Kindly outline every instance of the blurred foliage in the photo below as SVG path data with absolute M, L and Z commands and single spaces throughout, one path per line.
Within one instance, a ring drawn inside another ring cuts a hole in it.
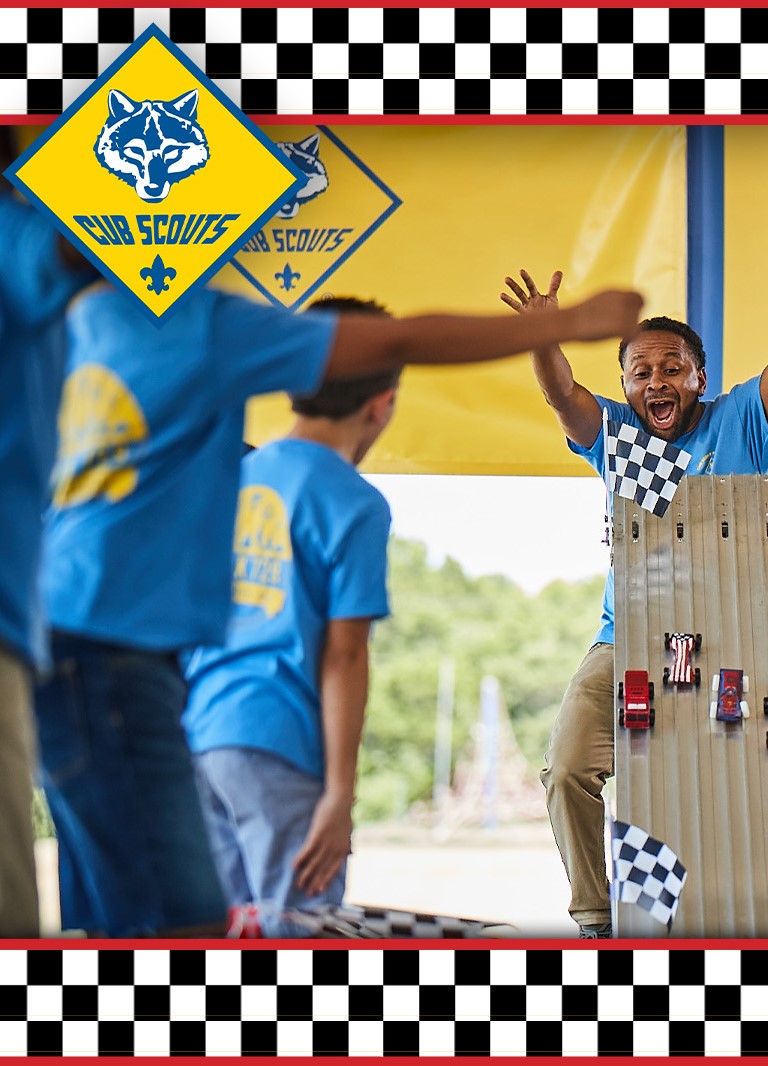
M 540 768 L 551 727 L 567 683 L 591 643 L 598 626 L 604 577 L 577 582 L 554 581 L 535 596 L 528 596 L 508 578 L 499 575 L 470 578 L 451 557 L 438 568 L 428 566 L 427 549 L 422 543 L 394 538 L 390 543 L 390 586 L 393 617 L 376 625 L 372 642 L 371 690 L 359 766 L 357 823 L 400 817 L 415 800 L 430 800 L 432 791 L 436 705 L 440 660 L 449 656 L 455 663 L 453 762 L 466 751 L 472 727 L 477 720 L 481 678 L 489 673 L 498 679 L 518 743 L 535 770 Z

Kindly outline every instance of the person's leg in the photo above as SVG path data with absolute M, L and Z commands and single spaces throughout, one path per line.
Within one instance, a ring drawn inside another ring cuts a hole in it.
M 222 885 L 228 906 L 235 906 L 252 901 L 253 897 L 240 849 L 236 828 L 229 811 L 209 783 L 204 767 L 205 756 L 193 755 L 193 766 L 212 856 Z
M 611 922 L 609 890 L 605 861 L 603 787 L 607 778 L 613 774 L 613 706 L 614 650 L 612 645 L 598 644 L 590 650 L 569 684 L 554 726 L 541 778 L 547 792 L 547 805 L 555 838 L 571 884 L 572 898 L 568 912 L 580 926 L 600 926 Z
M 149 656 L 121 650 L 112 657 L 112 671 L 116 695 L 122 693 L 123 741 L 141 799 L 141 818 L 150 858 L 162 902 L 164 925 L 159 931 L 172 935 L 219 935 L 226 925 L 226 904 L 221 882 L 213 862 L 190 755 L 181 723 L 188 689 L 175 656 Z
M 87 886 L 91 910 L 108 936 L 126 936 L 159 933 L 170 935 L 213 934 L 223 931 L 226 909 L 220 883 L 211 858 L 190 759 L 180 722 L 187 689 L 174 659 L 59 635 L 54 644 L 57 668 L 55 678 L 39 692 L 38 707 L 46 789 L 55 823 L 63 828 L 70 863 L 77 863 L 78 877 L 69 880 Z M 78 900 L 62 898 L 63 922 L 77 914 Z
M 112 706 L 109 660 L 112 648 L 72 636 L 56 635 L 53 641 L 54 671 L 37 690 L 36 707 L 41 753 L 43 783 L 59 840 L 62 929 L 81 928 L 111 936 L 147 935 L 160 926 L 163 920 L 162 903 L 148 857 L 146 843 L 137 814 L 137 792 L 131 768 L 124 756 L 118 708 Z
M 20 661 L 0 647 L 0 937 L 35 937 L 39 935 L 39 916 L 34 857 L 34 839 L 32 817 L 33 732 L 32 728 L 30 684 L 27 671 Z
M 310 910 L 321 905 L 339 905 L 343 899 L 346 877 L 346 863 L 324 892 L 311 898 L 296 885 L 292 862 L 305 839 L 316 804 L 323 791 L 323 782 L 302 772 L 285 761 L 267 753 L 249 749 L 228 748 L 209 751 L 199 758 L 209 783 L 235 824 L 253 901 L 265 905 L 262 927 L 267 937 L 287 937 L 307 935 L 306 928 L 280 919 L 279 914 L 287 909 Z

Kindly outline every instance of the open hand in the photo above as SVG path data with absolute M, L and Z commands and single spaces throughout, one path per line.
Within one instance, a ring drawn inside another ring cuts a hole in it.
M 535 310 L 556 310 L 558 306 L 558 292 L 563 276 L 562 271 L 555 271 L 550 278 L 549 287 L 546 294 L 540 293 L 533 279 L 526 270 L 520 269 L 520 275 L 527 288 L 527 293 L 516 280 L 510 277 L 505 277 L 505 282 L 515 295 L 516 299 L 506 293 L 501 293 L 500 297 L 502 301 L 519 313 Z

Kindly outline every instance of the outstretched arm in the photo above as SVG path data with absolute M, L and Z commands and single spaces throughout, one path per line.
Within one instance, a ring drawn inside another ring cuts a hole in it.
M 591 392 L 574 380 L 571 367 L 558 343 L 535 347 L 531 353 L 533 370 L 546 401 L 554 410 L 567 437 L 580 446 L 588 448 L 594 443 L 600 431 L 602 417 L 599 405 Z M 553 272 L 546 295 L 540 293 L 534 281 L 527 271 L 521 270 L 521 275 L 528 292 L 509 276 L 504 280 L 515 296 L 501 293 L 501 300 L 521 315 L 554 317 L 563 313 L 558 310 L 558 292 L 563 276 L 561 271 Z
M 636 292 L 602 292 L 572 308 L 561 310 L 557 315 L 529 314 L 512 319 L 498 316 L 429 315 L 396 319 L 350 314 L 340 316 L 337 333 L 326 372 L 326 379 L 361 376 L 409 364 L 433 365 L 471 363 L 497 359 L 534 349 L 539 349 L 567 340 L 597 340 L 605 337 L 633 335 L 643 299 Z
M 325 789 L 315 808 L 307 836 L 294 861 L 298 886 L 310 896 L 325 890 L 341 868 L 350 848 L 356 767 L 368 690 L 368 642 L 370 619 L 331 620 L 328 625 L 321 667 L 320 695 L 325 755 Z

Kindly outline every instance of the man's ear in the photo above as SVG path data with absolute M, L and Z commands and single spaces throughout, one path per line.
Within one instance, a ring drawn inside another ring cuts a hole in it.
M 392 416 L 396 391 L 395 388 L 389 388 L 371 398 L 368 402 L 370 415 L 377 425 L 382 427 L 386 425 Z
M 620 377 L 620 379 L 622 390 L 626 399 L 626 392 L 624 376 L 623 373 Z
M 698 395 L 701 396 L 703 395 L 706 389 L 707 384 L 707 380 L 706 369 L 702 367 L 703 368 L 699 368 L 697 372 L 699 381 L 699 386 Z

